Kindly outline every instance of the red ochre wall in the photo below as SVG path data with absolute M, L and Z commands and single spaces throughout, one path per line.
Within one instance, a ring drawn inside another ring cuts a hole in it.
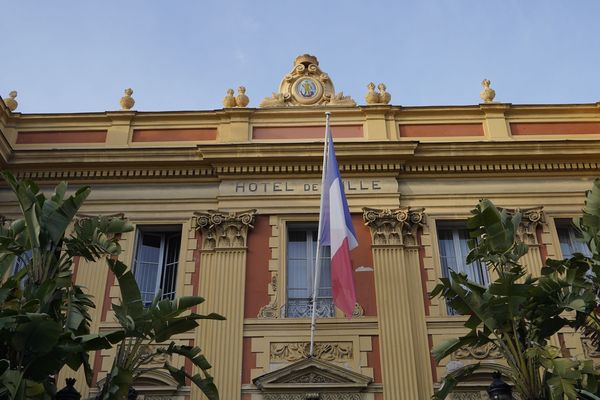
M 351 251 L 351 259 L 354 272 L 354 279 L 357 298 L 357 301 L 363 308 L 365 316 L 377 316 L 377 309 L 375 293 L 374 276 L 374 271 L 355 272 L 358 267 L 367 267 L 373 270 L 373 262 L 371 246 L 371 235 L 369 229 L 363 222 L 362 215 L 358 214 L 353 214 L 352 219 L 359 245 L 358 247 Z
M 256 368 L 256 354 L 251 352 L 251 338 L 245 337 L 243 340 L 242 368 L 242 384 L 247 384 L 251 383 L 251 369 Z
M 270 300 L 268 293 L 268 288 L 271 278 L 271 274 L 268 267 L 270 255 L 269 240 L 271 233 L 271 227 L 269 223 L 269 216 L 265 215 L 258 215 L 255 220 L 254 228 L 248 234 L 248 247 L 246 267 L 244 318 L 256 318 L 261 307 L 268 304 Z
M 381 363 L 380 350 L 379 340 L 379 336 L 372 336 L 372 351 L 367 353 L 367 363 L 369 367 L 373 368 L 373 383 L 382 383 Z

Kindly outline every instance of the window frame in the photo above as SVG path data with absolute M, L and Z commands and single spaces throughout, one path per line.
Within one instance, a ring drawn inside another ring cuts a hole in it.
M 458 230 L 463 229 L 468 232 L 468 229 L 466 225 L 468 216 L 463 219 L 453 219 L 437 218 L 432 220 L 432 225 L 435 236 L 432 241 L 432 245 L 434 245 L 435 249 L 436 262 L 439 266 L 438 273 L 440 277 L 450 278 L 449 269 L 445 269 L 442 259 L 442 247 L 440 241 L 440 230 L 452 230 L 453 236 L 453 246 L 455 253 L 458 248 L 462 256 L 463 251 L 460 248 L 460 236 L 458 243 L 454 241 L 458 235 Z M 492 279 L 491 273 L 487 269 L 485 266 L 476 261 L 480 274 L 482 278 L 482 282 L 476 282 L 484 286 L 488 286 Z M 439 308 L 446 311 L 445 315 L 450 316 L 454 316 L 455 314 L 451 308 L 447 305 Z M 465 272 L 466 262 L 468 252 L 464 254 L 463 267 L 460 272 Z M 443 300 L 440 305 L 444 304 Z
M 156 276 L 154 290 L 152 295 L 152 299 L 155 297 L 159 290 L 163 289 L 161 299 L 172 299 L 176 298 L 179 284 L 178 277 L 181 273 L 180 269 L 182 253 L 183 237 L 183 224 L 137 224 L 135 232 L 135 237 L 132 254 L 132 272 L 140 290 L 142 296 L 142 300 L 145 306 L 151 305 L 151 301 L 144 301 L 144 295 L 150 292 L 144 291 L 136 273 L 138 266 L 138 253 L 140 244 L 144 234 L 156 235 L 160 237 L 160 246 L 157 269 L 160 271 Z M 165 259 L 168 255 L 168 241 L 175 237 L 179 237 L 179 244 L 176 249 L 177 253 L 174 263 L 168 263 L 175 266 L 175 272 L 171 286 L 173 291 L 165 292 L 163 282 L 168 261 Z
M 571 258 L 573 254 L 579 252 L 586 256 L 590 257 L 591 255 L 589 249 L 585 243 L 579 240 L 580 239 L 577 235 L 577 229 L 571 218 L 565 217 L 567 218 L 555 218 L 553 219 L 557 242 L 558 246 L 557 247 L 560 252 L 561 258 Z M 563 243 L 561 240 L 560 230 L 566 230 L 569 241 L 568 246 L 570 249 L 570 254 L 567 256 L 563 250 Z M 576 243 L 580 243 L 581 247 L 576 245 Z
M 283 288 L 282 299 L 281 316 L 285 318 L 310 318 L 310 315 L 290 315 L 288 307 L 291 299 L 305 299 L 301 297 L 291 297 L 289 292 L 290 264 L 289 254 L 290 232 L 297 231 L 311 232 L 311 240 L 317 241 L 317 237 L 313 237 L 312 232 L 318 235 L 318 221 L 314 220 L 300 219 L 288 219 L 280 221 L 284 234 L 281 242 L 282 248 L 281 256 L 282 264 L 282 290 Z M 317 304 L 319 304 L 319 300 L 327 299 L 326 310 L 327 314 L 318 315 L 319 318 L 333 318 L 337 316 L 338 312 L 333 302 L 332 288 L 329 286 L 330 296 L 317 296 Z M 309 295 L 307 299 L 308 303 L 312 298 L 314 275 L 314 262 L 307 264 L 308 274 L 308 286 L 307 290 Z M 308 239 L 305 241 L 307 250 L 307 259 L 312 259 L 316 256 L 310 248 Z M 328 253 L 321 253 L 321 269 L 324 261 L 330 262 L 329 255 L 323 256 Z M 323 278 L 321 274 L 320 280 Z

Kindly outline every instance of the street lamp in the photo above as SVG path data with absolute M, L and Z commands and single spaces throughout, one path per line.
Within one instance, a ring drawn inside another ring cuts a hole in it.
M 513 400 L 512 394 L 512 390 L 510 386 L 502 380 L 501 372 L 497 371 L 492 374 L 493 380 L 487 390 L 490 400 Z
M 76 379 L 72 378 L 68 378 L 64 381 L 66 381 L 66 386 L 62 389 L 57 392 L 55 396 L 56 400 L 81 400 L 81 395 L 74 387 Z

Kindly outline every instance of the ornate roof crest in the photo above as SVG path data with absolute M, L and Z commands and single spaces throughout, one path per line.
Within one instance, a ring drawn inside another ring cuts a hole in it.
M 260 107 L 312 106 L 319 105 L 344 106 L 356 106 L 355 101 L 348 96 L 344 96 L 342 92 L 336 94 L 333 83 L 327 74 L 320 69 L 318 61 L 316 57 L 308 54 L 304 54 L 297 57 L 294 62 L 294 66 L 290 73 L 286 74 L 280 83 L 279 87 L 279 91 L 264 99 L 260 102 Z

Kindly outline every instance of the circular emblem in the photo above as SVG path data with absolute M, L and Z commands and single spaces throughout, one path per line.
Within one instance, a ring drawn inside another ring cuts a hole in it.
M 299 84 L 297 86 L 297 92 L 301 97 L 306 98 L 310 98 L 314 97 L 317 93 L 317 88 L 316 83 L 311 79 L 305 78 L 300 80 Z
M 319 100 L 322 95 L 323 90 L 321 84 L 316 80 L 312 78 L 308 77 L 302 77 L 296 81 L 293 85 L 293 93 L 299 103 L 310 104 L 314 103 Z

